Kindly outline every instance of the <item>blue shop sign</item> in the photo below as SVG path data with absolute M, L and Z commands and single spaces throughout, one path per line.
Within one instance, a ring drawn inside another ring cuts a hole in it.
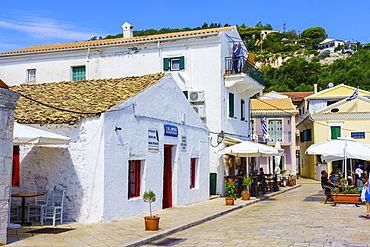
M 176 126 L 170 125 L 164 125 L 164 135 L 167 136 L 177 137 L 178 135 L 178 128 Z

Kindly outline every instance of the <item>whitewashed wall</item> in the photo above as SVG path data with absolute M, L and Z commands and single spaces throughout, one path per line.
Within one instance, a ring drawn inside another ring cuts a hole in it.
M 239 42 L 240 37 L 236 29 L 223 32 L 197 36 L 180 37 L 176 39 L 114 45 L 91 48 L 72 49 L 63 51 L 45 52 L 34 54 L 0 56 L 0 76 L 4 81 L 19 84 L 25 82 L 27 75 L 27 69 L 36 69 L 36 82 L 47 82 L 71 80 L 71 66 L 86 65 L 86 79 L 113 78 L 147 74 L 163 71 L 163 58 L 185 56 L 185 69 L 179 72 L 172 72 L 174 78 L 182 90 L 205 90 L 205 104 L 206 117 L 204 121 L 212 132 L 218 133 L 222 130 L 226 133 L 233 134 L 241 139 L 248 138 L 249 128 L 249 122 L 240 120 L 240 99 L 245 99 L 246 120 L 249 120 L 249 98 L 235 93 L 235 110 L 236 118 L 228 118 L 228 95 L 233 89 L 226 89 L 224 85 L 225 57 L 231 57 L 233 44 L 230 37 Z M 210 171 L 218 173 L 217 193 L 222 193 L 223 187 L 223 167 L 218 158 L 217 151 L 224 146 L 220 144 L 219 148 L 210 148 Z
M 104 165 L 104 137 L 102 131 L 103 118 L 94 118 L 82 120 L 80 124 L 72 125 L 62 124 L 36 125 L 30 125 L 33 127 L 70 137 L 72 138 L 69 145 L 51 146 L 42 146 L 20 145 L 20 188 L 14 187 L 13 191 L 30 192 L 35 192 L 37 188 L 45 188 L 51 190 L 54 188 L 65 190 L 64 208 L 65 218 L 70 221 L 91 222 L 95 222 L 103 220 L 103 187 Z
M 164 144 L 173 145 L 172 169 L 172 192 L 173 206 L 180 206 L 208 199 L 209 193 L 209 151 L 207 127 L 198 117 L 170 75 L 149 89 L 130 99 L 120 106 L 121 110 L 106 114 L 104 127 L 105 139 L 105 167 L 104 172 L 105 176 L 104 187 L 104 220 L 108 221 L 133 215 L 149 212 L 149 205 L 143 201 L 141 197 L 128 199 L 128 160 L 142 160 L 142 177 L 141 195 L 145 190 L 152 189 L 156 194 L 157 200 L 152 206 L 154 211 L 162 209 L 163 183 Z M 159 133 L 160 147 L 160 152 L 148 152 L 148 129 L 157 129 Z M 199 158 L 195 189 L 190 189 L 190 158 Z M 179 137 L 164 136 L 164 124 L 170 124 L 178 127 Z M 181 138 L 184 134 L 187 139 L 187 148 L 186 152 L 180 150 Z M 185 123 L 181 124 L 181 113 L 185 113 Z M 115 131 L 115 127 L 119 127 L 123 129 Z

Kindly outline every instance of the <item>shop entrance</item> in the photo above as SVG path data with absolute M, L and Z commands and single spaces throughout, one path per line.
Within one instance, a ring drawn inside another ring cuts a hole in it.
M 163 195 L 162 208 L 167 208 L 172 207 L 172 146 L 168 145 L 164 145 L 164 164 L 163 185 Z

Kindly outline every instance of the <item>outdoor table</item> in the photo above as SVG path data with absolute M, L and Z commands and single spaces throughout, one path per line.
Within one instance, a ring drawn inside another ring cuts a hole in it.
M 37 194 L 21 193 L 14 193 L 16 194 L 11 194 L 12 197 L 22 197 L 22 219 L 21 223 L 24 224 L 26 223 L 25 221 L 25 198 L 29 198 L 33 197 L 42 196 L 43 194 L 41 193 Z M 32 224 L 28 222 L 27 223 L 28 224 Z

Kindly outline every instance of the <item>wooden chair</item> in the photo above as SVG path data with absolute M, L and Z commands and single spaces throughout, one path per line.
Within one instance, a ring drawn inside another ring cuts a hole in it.
M 51 206 L 48 206 L 42 207 L 41 224 L 42 227 L 43 225 L 43 221 L 47 219 L 52 219 L 53 221 L 53 226 L 55 226 L 55 224 L 56 220 L 60 220 L 60 224 L 62 224 L 63 212 L 63 206 L 64 190 L 53 190 L 51 196 Z
M 42 211 L 41 208 L 47 206 L 48 202 L 48 190 L 41 189 L 37 189 L 36 192 L 36 194 L 42 193 L 45 195 L 35 197 L 35 204 L 31 205 L 28 205 L 27 220 L 27 222 L 29 222 L 29 218 L 32 217 L 36 217 L 36 222 L 39 216 L 41 219 L 41 215 Z
M 324 193 L 326 197 L 325 198 L 324 204 L 326 204 L 329 198 L 332 197 L 331 191 L 332 187 L 327 185 L 323 185 L 323 184 L 321 185 Z
M 16 217 L 17 221 L 15 222 L 19 222 L 19 211 L 18 206 L 11 206 L 10 217 L 11 218 Z

